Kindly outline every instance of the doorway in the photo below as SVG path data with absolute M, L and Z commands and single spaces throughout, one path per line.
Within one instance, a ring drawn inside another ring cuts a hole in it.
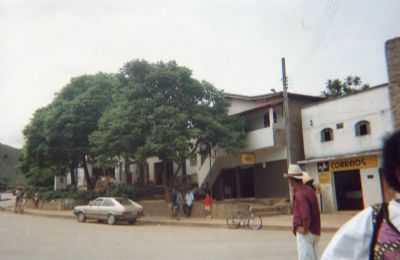
M 340 210 L 360 210 L 364 208 L 363 201 L 361 182 L 360 171 L 358 170 L 352 170 L 350 171 L 344 171 L 334 172 L 334 179 L 336 195 L 337 209 Z
M 250 167 L 248 168 L 242 168 L 241 167 L 239 177 L 240 175 L 240 190 L 241 194 L 240 194 L 242 198 L 250 198 L 255 197 L 255 191 L 254 193 L 255 188 L 254 183 L 254 167 Z

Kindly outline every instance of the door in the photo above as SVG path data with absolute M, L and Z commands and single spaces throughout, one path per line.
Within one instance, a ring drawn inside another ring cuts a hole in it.
M 86 215 L 89 218 L 98 218 L 99 214 L 100 206 L 102 205 L 103 201 L 104 200 L 99 198 L 95 200 L 91 202 L 91 203 L 88 207 Z
M 380 177 L 378 170 L 379 169 L 365 169 L 367 170 L 362 170 L 361 175 L 362 185 L 363 191 L 364 205 L 366 206 L 370 206 L 375 204 L 380 203 L 383 201 L 382 196 Z
M 97 213 L 97 218 L 100 219 L 106 220 L 109 214 L 113 212 L 113 207 L 115 207 L 115 205 L 111 198 L 105 198 L 101 205 L 98 206 Z
M 338 210 L 359 210 L 364 208 L 362 190 L 360 174 L 360 170 L 353 170 L 349 171 L 344 171 L 334 172 L 334 178 L 336 195 L 337 207 Z
M 240 185 L 241 197 L 244 198 L 248 198 L 255 197 L 255 193 L 254 176 L 254 167 L 250 167 L 248 168 L 244 168 L 240 169 Z

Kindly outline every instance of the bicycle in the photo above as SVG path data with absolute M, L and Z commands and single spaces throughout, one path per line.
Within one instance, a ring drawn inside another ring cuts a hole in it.
M 253 230 L 257 230 L 261 229 L 263 225 L 262 223 L 262 219 L 260 216 L 256 216 L 253 211 L 252 208 L 248 207 L 248 209 L 244 211 L 242 210 L 237 211 L 236 213 L 226 218 L 226 221 L 228 228 L 236 229 L 242 227 L 249 228 Z

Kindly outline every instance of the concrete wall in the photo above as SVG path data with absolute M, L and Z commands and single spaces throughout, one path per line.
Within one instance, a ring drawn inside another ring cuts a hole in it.
M 391 107 L 393 112 L 395 129 L 400 129 L 400 37 L 389 40 L 386 43 L 386 54 L 387 68 L 390 86 Z
M 389 133 L 393 131 L 393 123 L 390 111 L 389 96 L 389 92 L 388 87 L 379 87 L 357 94 L 322 103 L 302 109 L 302 117 L 304 145 L 305 154 L 306 158 L 315 158 L 350 153 L 380 149 L 382 145 L 383 138 Z M 366 120 L 370 122 L 371 134 L 366 136 L 355 136 L 355 124 L 362 120 Z M 334 135 L 333 141 L 327 142 L 321 142 L 320 132 L 325 128 L 332 128 Z M 340 129 L 336 129 L 337 123 L 344 123 L 344 128 Z
M 257 103 L 253 101 L 238 99 L 231 98 L 227 98 L 227 100 L 230 104 L 229 108 L 228 109 L 228 115 L 231 115 L 243 112 L 244 111 L 251 109 L 257 106 Z

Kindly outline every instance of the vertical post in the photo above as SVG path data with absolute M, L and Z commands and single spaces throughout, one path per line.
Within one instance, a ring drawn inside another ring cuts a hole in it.
M 283 92 L 283 100 L 284 114 L 285 134 L 286 141 L 287 159 L 287 163 L 288 167 L 292 162 L 291 153 L 291 148 L 290 127 L 290 123 L 289 118 L 290 120 L 289 111 L 289 106 L 288 91 L 287 93 L 288 88 L 286 72 L 285 58 L 283 56 L 282 61 L 282 72 Z

